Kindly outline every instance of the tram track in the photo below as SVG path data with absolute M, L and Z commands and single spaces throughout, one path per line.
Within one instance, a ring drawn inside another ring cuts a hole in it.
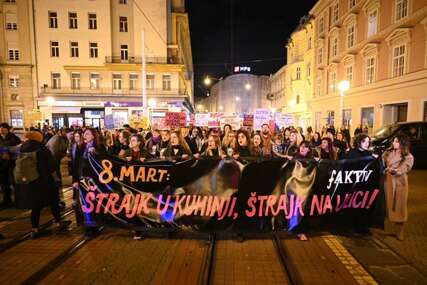
M 21 283 L 23 284 L 36 284 L 41 281 L 70 258 L 79 250 L 83 247 L 88 243 L 97 238 L 89 239 L 83 236 L 77 240 L 70 246 L 66 248 L 56 257 L 43 266 L 42 268 L 32 274 Z M 97 229 L 99 233 L 105 228 L 101 227 Z
M 0 245 L 0 254 L 8 250 L 25 241 L 29 239 L 31 236 L 32 231 L 31 230 L 5 243 Z M 54 218 L 53 218 L 46 222 L 41 225 L 40 226 L 40 231 L 44 231 L 54 224 L 55 220 Z M 64 213 L 61 214 L 61 217 L 64 218 L 70 215 L 74 212 L 74 208 L 67 208 Z

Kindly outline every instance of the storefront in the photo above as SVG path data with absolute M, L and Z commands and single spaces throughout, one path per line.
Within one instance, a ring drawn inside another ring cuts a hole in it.
M 70 127 L 83 127 L 84 120 L 82 114 L 78 113 L 53 113 L 52 116 L 52 124 L 55 128 Z
M 104 122 L 105 112 L 104 108 L 81 108 L 81 113 L 83 116 L 83 121 L 85 126 L 96 128 L 104 128 Z

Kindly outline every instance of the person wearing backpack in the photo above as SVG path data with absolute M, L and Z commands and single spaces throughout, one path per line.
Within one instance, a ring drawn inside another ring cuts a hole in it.
M 39 223 L 41 210 L 46 206 L 50 206 L 52 214 L 59 231 L 65 231 L 72 221 L 62 221 L 60 211 L 58 197 L 58 187 L 53 175 L 56 169 L 56 164 L 53 156 L 43 143 L 43 136 L 41 132 L 37 131 L 30 131 L 24 134 L 25 141 L 20 148 L 20 153 L 17 158 L 14 172 L 16 185 L 16 207 L 23 209 L 32 209 L 31 214 L 32 232 L 31 237 L 36 239 L 39 235 Z

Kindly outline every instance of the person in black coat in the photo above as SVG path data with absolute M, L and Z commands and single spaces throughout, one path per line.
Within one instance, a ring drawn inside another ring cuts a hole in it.
M 10 126 L 6 123 L 2 123 L 0 126 L 0 186 L 3 193 L 3 202 L 0 204 L 3 206 L 9 206 L 12 204 L 11 193 L 12 195 L 11 185 L 13 184 L 12 173 L 14 166 L 15 161 L 10 152 L 10 147 L 16 146 L 20 144 L 21 140 L 14 134 L 10 130 Z
M 346 158 L 349 159 L 353 159 L 370 156 L 378 157 L 379 156 L 373 154 L 369 149 L 370 143 L 370 138 L 367 134 L 361 133 L 356 136 L 356 137 L 354 141 L 354 146 L 347 154 Z
M 54 177 L 54 173 L 56 169 L 56 164 L 53 156 L 43 143 L 43 137 L 40 131 L 30 131 L 25 134 L 26 141 L 20 146 L 20 153 L 25 153 L 36 152 L 37 162 L 37 170 L 39 177 L 35 180 L 27 184 L 16 184 L 16 207 L 23 209 L 31 209 L 32 237 L 33 238 L 37 237 L 39 233 L 39 227 L 40 213 L 43 208 L 49 205 L 50 207 L 56 223 L 60 230 L 64 230 L 72 222 L 68 221 L 61 221 L 61 216 L 60 214 L 58 188 Z
M 185 140 L 181 135 L 182 134 L 178 131 L 173 131 L 170 135 L 170 143 L 168 147 L 166 149 L 161 157 L 163 159 L 168 158 L 173 160 L 173 161 L 189 159 L 192 155 L 191 151 L 188 145 Z

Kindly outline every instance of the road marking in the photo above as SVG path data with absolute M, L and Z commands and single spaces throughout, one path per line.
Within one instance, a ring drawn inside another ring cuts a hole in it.
M 375 280 L 365 269 L 346 249 L 342 244 L 335 236 L 331 235 L 322 236 L 322 238 L 328 246 L 334 253 L 337 257 L 343 264 L 359 285 L 360 284 L 379 284 Z

